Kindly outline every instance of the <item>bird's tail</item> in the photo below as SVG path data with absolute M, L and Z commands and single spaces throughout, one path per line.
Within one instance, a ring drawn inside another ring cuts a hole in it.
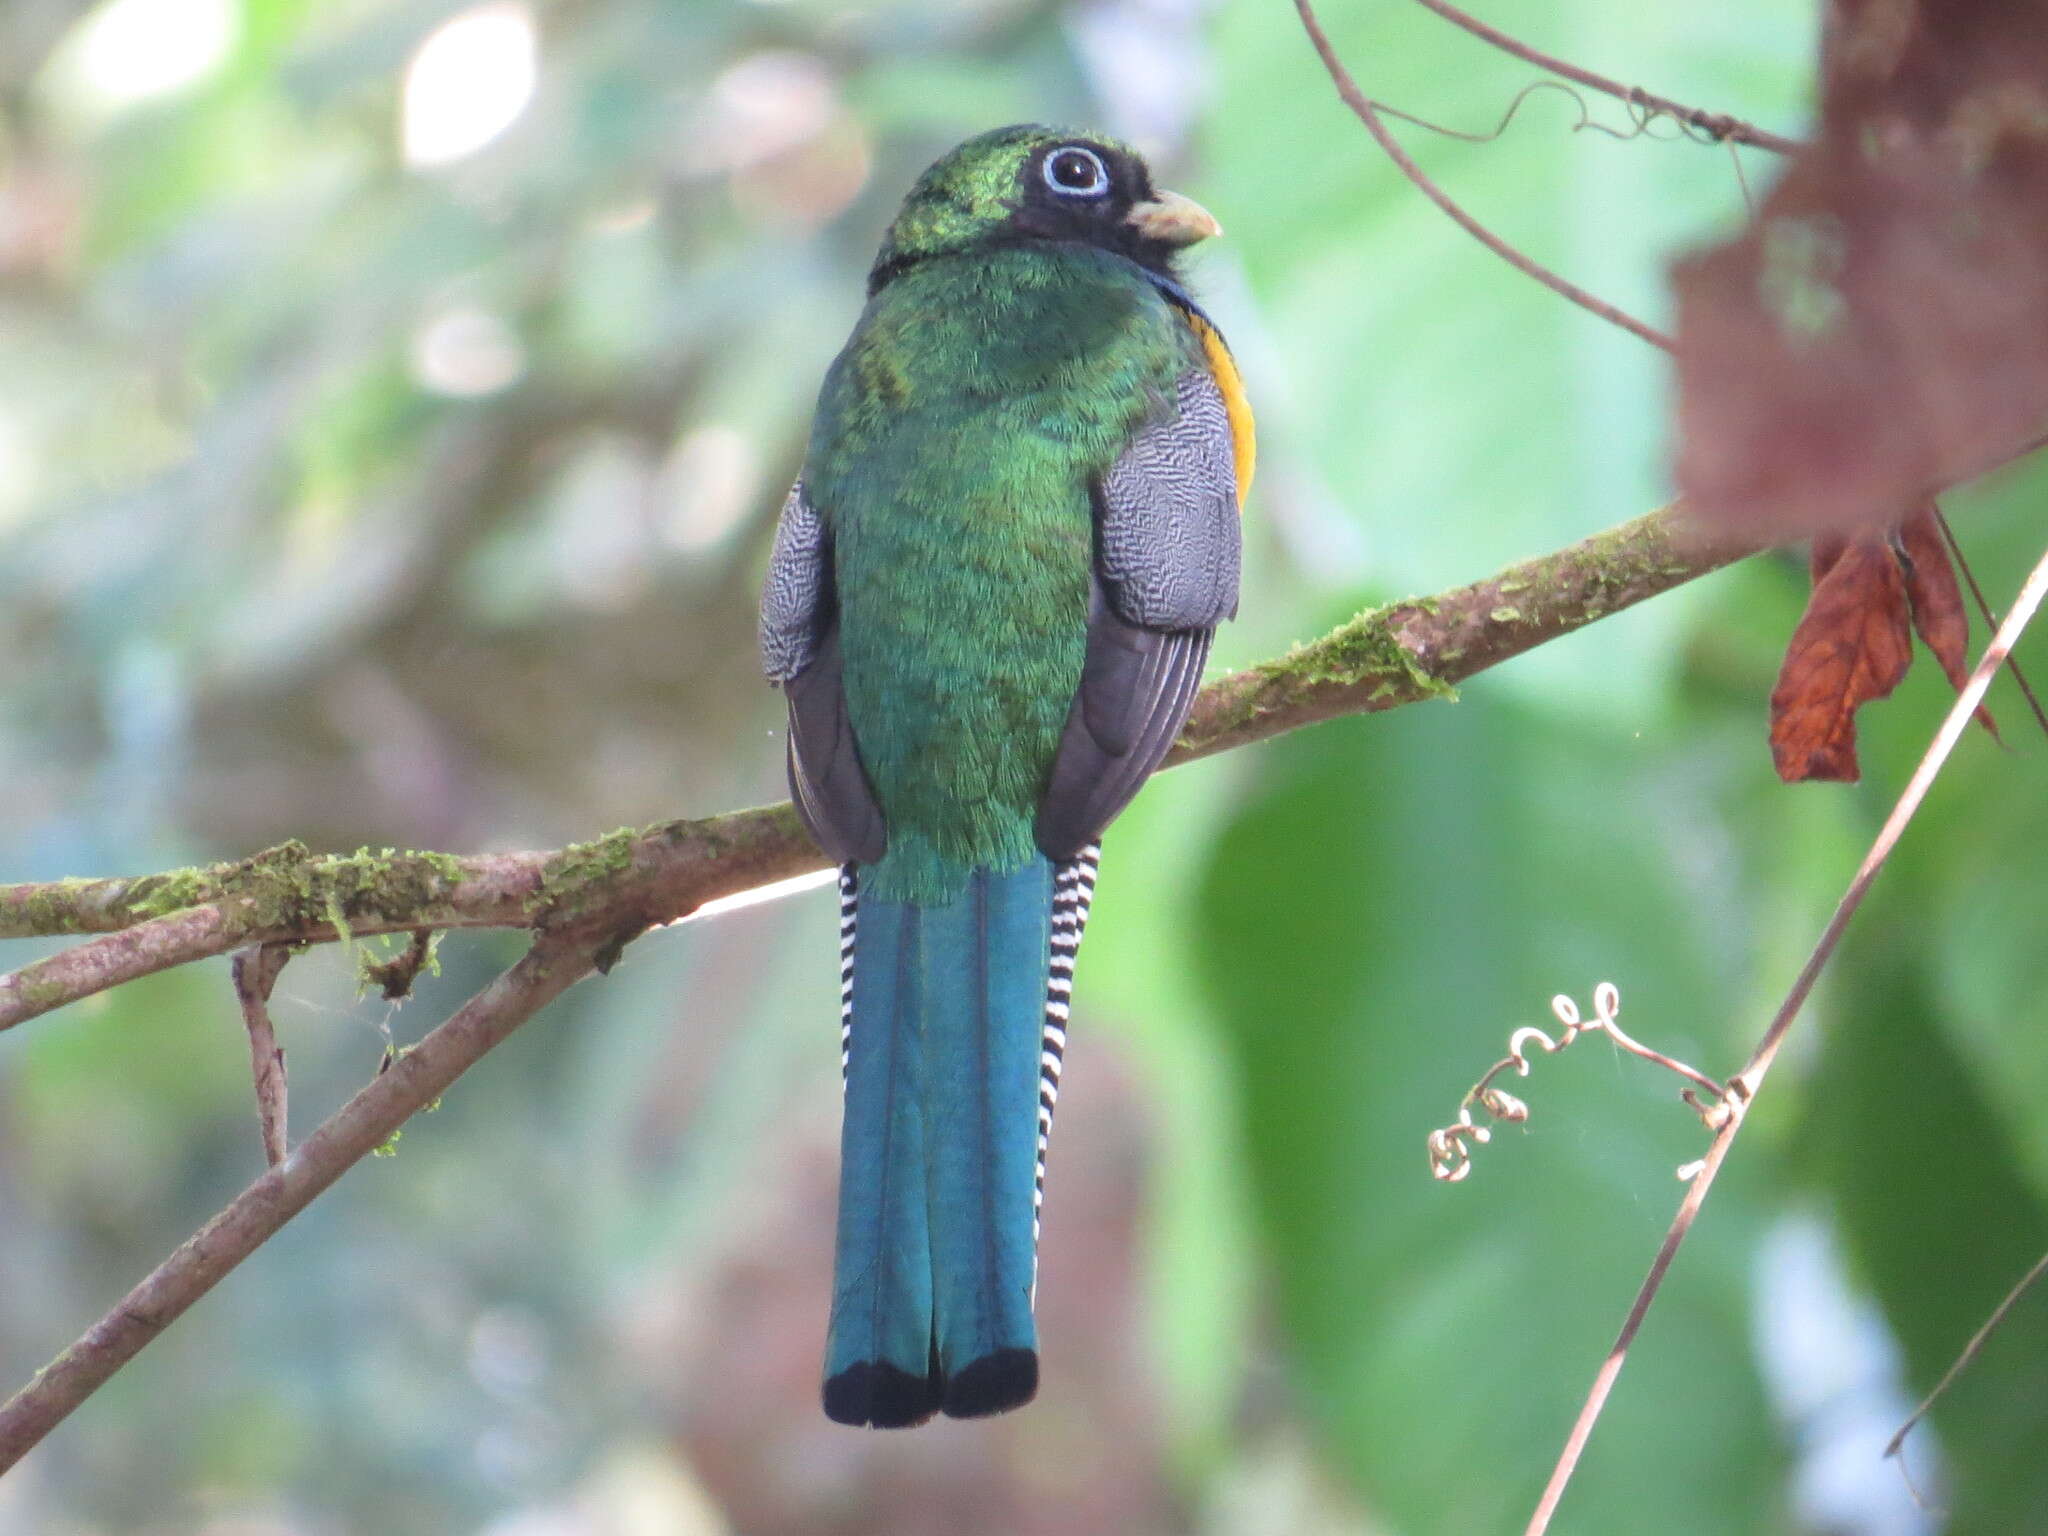
M 959 898 L 938 907 L 861 896 L 853 867 L 842 873 L 842 1030 L 846 1094 L 834 1293 L 823 1390 L 826 1413 L 840 1422 L 890 1428 L 918 1423 L 939 1410 L 960 1418 L 1001 1412 L 1030 1400 L 1039 1368 L 1032 1305 L 1045 1148 L 1058 1086 L 1074 960 L 1093 890 L 1097 849 L 1056 865 L 1040 857 L 1011 874 L 977 868 Z

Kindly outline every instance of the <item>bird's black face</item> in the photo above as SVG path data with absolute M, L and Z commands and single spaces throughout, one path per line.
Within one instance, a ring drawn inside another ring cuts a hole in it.
M 1164 237 L 1133 217 L 1134 210 L 1158 203 L 1148 169 L 1142 160 L 1127 151 L 1096 141 L 1079 139 L 1042 147 L 1021 166 L 1014 213 L 1009 222 L 1011 233 L 1031 238 L 1080 241 L 1108 248 L 1154 270 L 1171 275 L 1171 258 L 1187 241 Z

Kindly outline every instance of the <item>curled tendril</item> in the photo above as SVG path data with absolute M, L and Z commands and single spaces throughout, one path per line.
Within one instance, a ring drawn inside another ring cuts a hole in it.
M 1496 127 L 1484 132 L 1455 129 L 1374 99 L 1373 109 L 1439 136 L 1476 144 L 1493 143 L 1505 134 L 1529 98 L 1540 91 L 1557 91 L 1569 98 L 1578 109 L 1578 120 L 1570 125 L 1570 132 L 1593 131 L 1624 142 L 1644 136 L 1658 142 L 1675 142 L 1680 139 L 1708 145 L 1726 142 L 1739 125 L 1734 118 L 1690 109 L 1682 115 L 1652 101 L 1637 87 L 1622 99 L 1630 126 L 1624 130 L 1596 120 L 1584 94 L 1574 86 L 1556 79 L 1538 79 L 1523 87 L 1510 101 Z M 1676 130 L 1660 134 L 1659 127 Z
M 1507 1055 L 1493 1065 L 1460 1101 L 1457 1121 L 1431 1132 L 1427 1143 L 1432 1174 L 1442 1182 L 1460 1182 L 1471 1173 L 1473 1147 L 1491 1141 L 1491 1127 L 1472 1116 L 1475 1106 L 1494 1122 L 1520 1124 L 1530 1118 L 1528 1104 L 1493 1084 L 1496 1078 L 1509 1071 L 1526 1078 L 1531 1070 L 1530 1046 L 1554 1055 L 1585 1034 L 1604 1033 L 1622 1050 L 1678 1074 L 1691 1084 L 1680 1095 L 1710 1130 L 1718 1130 L 1745 1103 L 1747 1085 L 1738 1079 L 1725 1087 L 1689 1066 L 1633 1039 L 1618 1026 L 1619 992 L 1614 983 L 1602 981 L 1594 989 L 1592 1019 L 1584 1019 L 1574 998 L 1560 993 L 1551 999 L 1551 1011 L 1562 1030 L 1556 1038 L 1534 1025 L 1517 1028 L 1510 1036 Z M 1690 1179 L 1700 1166 L 1690 1162 L 1679 1170 L 1680 1179 Z

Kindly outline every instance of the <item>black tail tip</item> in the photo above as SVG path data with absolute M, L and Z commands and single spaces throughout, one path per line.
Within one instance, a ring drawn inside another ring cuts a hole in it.
M 1004 1348 L 977 1359 L 946 1381 L 942 1408 L 947 1415 L 958 1418 L 983 1417 L 1019 1407 L 1032 1400 L 1038 1385 L 1038 1357 L 1034 1349 Z
M 862 1361 L 825 1380 L 823 1391 L 823 1411 L 835 1422 L 858 1427 L 899 1428 L 915 1426 L 928 1420 L 940 1407 L 939 1384 L 931 1377 L 910 1374 L 887 1362 Z

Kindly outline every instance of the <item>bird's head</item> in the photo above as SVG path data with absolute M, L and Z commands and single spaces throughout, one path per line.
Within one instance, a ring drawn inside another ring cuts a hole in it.
M 1198 204 L 1180 194 L 1155 190 L 1146 162 L 1131 148 L 1107 137 L 1031 124 L 992 130 L 967 141 L 934 163 L 913 186 L 888 232 L 870 276 L 871 293 L 907 266 L 931 257 L 983 247 L 1040 240 L 1079 241 L 1110 250 L 1171 278 L 1173 256 L 1186 247 L 1221 232 L 1217 221 Z

